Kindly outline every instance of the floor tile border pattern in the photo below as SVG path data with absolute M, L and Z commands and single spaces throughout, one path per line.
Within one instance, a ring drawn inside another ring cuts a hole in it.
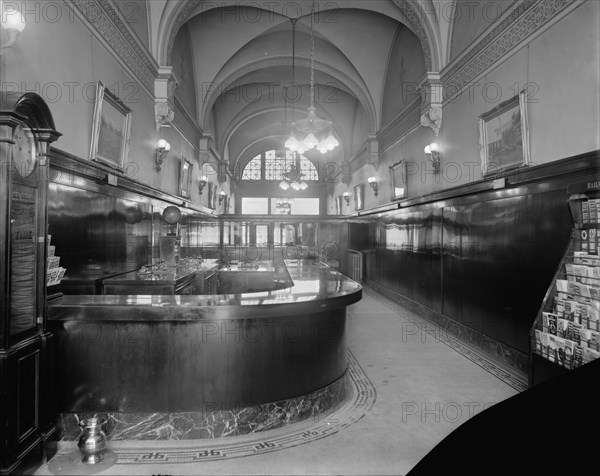
M 180 440 L 181 444 L 176 448 L 171 449 L 159 448 L 137 449 L 133 450 L 112 448 L 117 455 L 117 464 L 125 465 L 130 464 L 154 464 L 194 463 L 223 460 L 273 452 L 305 444 L 331 436 L 341 431 L 365 417 L 374 405 L 377 397 L 376 389 L 350 350 L 348 348 L 348 380 L 351 385 L 352 397 L 336 411 L 321 415 L 321 419 L 312 426 L 270 438 L 265 433 L 263 441 L 259 439 L 235 443 L 229 437 L 215 444 L 215 440 L 200 441 L 196 440 L 194 444 L 189 444 L 184 440 Z
M 427 334 L 431 335 L 441 342 L 473 362 L 519 392 L 529 389 L 528 382 L 519 376 L 511 373 L 507 371 L 483 355 L 478 353 L 458 340 L 451 337 L 445 333 L 437 334 L 426 325 L 425 320 L 397 304 L 391 300 L 372 289 L 364 287 L 362 292 L 376 299 L 383 305 L 394 312 L 399 312 L 402 316 Z

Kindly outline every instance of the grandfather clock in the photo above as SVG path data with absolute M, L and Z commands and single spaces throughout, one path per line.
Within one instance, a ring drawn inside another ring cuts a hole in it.
M 45 444 L 55 431 L 55 392 L 52 386 L 53 379 L 52 336 L 46 329 L 46 272 L 47 250 L 47 218 L 46 205 L 49 145 L 62 135 L 56 131 L 50 111 L 42 98 L 35 93 L 17 94 L 5 94 L 0 97 L 0 474 L 20 472 L 43 459 Z

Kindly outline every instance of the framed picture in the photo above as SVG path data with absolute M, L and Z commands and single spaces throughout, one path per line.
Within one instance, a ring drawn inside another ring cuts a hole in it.
M 216 209 L 216 189 L 215 185 L 211 182 L 210 181 L 207 185 L 208 189 L 208 207 L 212 209 Z
M 516 96 L 500 104 L 490 111 L 483 114 L 479 117 L 480 150 L 482 173 L 484 177 L 497 172 L 530 165 L 527 109 L 526 108 L 526 90 L 523 90 Z
M 228 195 L 224 197 L 223 204 L 223 214 L 228 214 L 229 212 L 230 198 Z
M 189 199 L 191 195 L 190 190 L 191 192 L 192 173 L 193 165 L 190 161 L 185 158 L 182 158 L 181 163 L 180 175 L 179 190 L 181 196 Z
M 342 205 L 343 201 L 343 197 L 344 196 L 340 195 L 336 197 L 335 206 L 335 211 L 337 215 L 341 215 L 343 210 Z
M 217 189 L 217 185 L 215 184 L 211 184 L 213 185 L 212 190 L 211 198 L 210 207 L 211 208 L 216 210 L 217 206 L 217 200 L 218 196 Z
M 364 193 L 364 184 L 354 185 L 354 194 L 355 210 L 362 210 L 364 207 L 363 199 Z
M 114 168 L 122 170 L 128 154 L 132 115 L 132 111 L 125 104 L 100 82 L 97 83 L 92 130 L 92 140 L 90 150 L 90 160 L 101 162 Z
M 407 197 L 406 172 L 406 162 L 403 160 L 394 164 L 389 167 L 390 174 L 391 196 L 391 200 L 394 200 Z

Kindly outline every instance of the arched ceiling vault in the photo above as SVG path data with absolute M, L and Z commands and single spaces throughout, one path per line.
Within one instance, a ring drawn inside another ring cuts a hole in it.
M 310 2 L 283 1 L 268 3 L 223 0 L 216 2 L 201 0 L 154 0 L 150 13 L 153 52 L 161 66 L 169 66 L 177 33 L 185 23 L 189 34 L 193 61 L 199 127 L 214 137 L 217 151 L 232 162 L 239 160 L 251 144 L 260 143 L 260 133 L 273 137 L 282 134 L 282 110 L 291 107 L 283 98 L 283 87 L 290 83 L 292 26 L 289 18 L 298 18 L 296 29 L 295 81 L 303 97 L 297 104 L 295 119 L 303 116 L 307 106 L 310 60 Z M 359 148 L 369 134 L 376 133 L 383 125 L 381 112 L 390 53 L 400 24 L 406 26 L 419 40 L 425 71 L 440 71 L 448 55 L 449 22 L 440 22 L 440 7 L 431 0 L 354 0 L 315 3 L 315 84 L 339 98 L 337 102 L 316 103 L 319 114 L 333 121 L 336 132 L 343 142 L 340 160 Z M 234 101 L 235 94 L 244 88 L 255 89 L 263 86 L 275 94 L 257 101 Z M 446 10 L 451 12 L 453 0 L 441 0 Z

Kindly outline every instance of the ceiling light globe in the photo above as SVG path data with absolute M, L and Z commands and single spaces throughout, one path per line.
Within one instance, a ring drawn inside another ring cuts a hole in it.
M 19 33 L 23 31 L 26 25 L 25 20 L 20 12 L 15 9 L 6 10 L 0 11 L 1 17 L 0 23 L 7 30 L 15 30 L 19 32 Z
M 294 136 L 290 136 L 286 142 L 285 143 L 285 147 L 288 149 L 292 151 L 296 151 L 300 145 L 299 142 Z
M 311 133 L 310 133 L 304 138 L 303 143 L 304 147 L 308 150 L 315 148 L 319 143 L 319 142 L 315 136 Z

